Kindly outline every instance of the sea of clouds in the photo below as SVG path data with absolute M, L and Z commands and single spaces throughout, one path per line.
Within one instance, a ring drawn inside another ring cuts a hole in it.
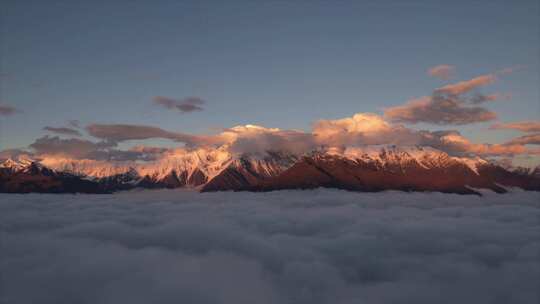
M 540 193 L 517 191 L 502 195 L 486 192 L 483 197 L 435 193 L 404 193 L 400 192 L 362 193 L 320 189 L 309 191 L 280 191 L 265 193 L 201 193 L 177 190 L 138 191 L 104 195 L 0 195 L 0 304 L 37 303 L 311 303 L 540 303 Z

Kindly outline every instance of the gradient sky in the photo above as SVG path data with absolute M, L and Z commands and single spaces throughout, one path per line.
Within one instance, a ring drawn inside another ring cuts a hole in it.
M 227 1 L 115 1 L 4 1 L 1 6 L 0 69 L 0 103 L 15 107 L 19 113 L 0 117 L 0 149 L 25 147 L 44 134 L 43 126 L 65 126 L 68 120 L 80 120 L 83 125 L 91 123 L 125 123 L 153 125 L 169 130 L 193 133 L 209 133 L 225 127 L 249 123 L 272 127 L 309 130 L 315 120 L 347 117 L 359 112 L 382 113 L 383 108 L 402 104 L 412 98 L 426 95 L 445 83 L 426 74 L 428 67 L 448 63 L 456 67 L 456 82 L 510 67 L 521 67 L 481 92 L 511 93 L 511 100 L 490 103 L 487 107 L 498 113 L 500 122 L 536 120 L 540 117 L 540 50 L 539 1 L 377 1 L 367 5 L 365 1 Z M 456 129 L 475 142 L 501 143 L 520 134 L 509 130 L 487 130 L 493 122 L 459 126 L 413 125 L 417 129 Z M 206 100 L 205 110 L 184 114 L 152 105 L 154 95 L 180 99 L 194 95 Z

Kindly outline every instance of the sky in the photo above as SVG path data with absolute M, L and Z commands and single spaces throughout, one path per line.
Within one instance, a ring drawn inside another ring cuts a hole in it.
M 309 133 L 318 120 L 334 120 L 351 117 L 356 113 L 374 113 L 388 120 L 416 130 L 457 130 L 473 144 L 505 144 L 520 136 L 537 135 L 538 130 L 524 132 L 512 127 L 489 128 L 494 125 L 519 122 L 538 122 L 540 115 L 540 5 L 538 1 L 379 1 L 369 4 L 362 1 L 264 1 L 92 1 L 17 1 L 3 0 L 1 13 L 0 60 L 0 150 L 28 147 L 42 136 L 67 136 L 59 128 L 77 129 L 85 140 L 95 140 L 84 129 L 91 124 L 122 124 L 152 126 L 173 132 L 192 134 L 213 134 L 234 126 L 252 124 L 272 128 L 303 130 Z M 498 94 L 496 100 L 473 105 L 463 99 L 456 100 L 460 105 L 479 106 L 497 115 L 463 121 L 433 119 L 431 107 L 421 119 L 389 114 L 388 109 L 405 105 L 408 101 L 428 96 L 436 102 L 437 88 L 489 74 L 496 79 L 476 86 L 466 93 L 470 97 Z M 149 136 L 144 142 L 150 145 L 174 145 L 178 143 Z M 117 142 L 121 148 L 132 144 L 128 139 Z M 431 76 L 428 71 L 436 66 L 444 68 Z

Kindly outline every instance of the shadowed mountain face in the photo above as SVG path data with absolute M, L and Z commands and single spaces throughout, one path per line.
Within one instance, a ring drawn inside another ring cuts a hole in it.
M 9 193 L 28 193 L 32 192 L 47 193 L 105 193 L 109 192 L 97 183 L 93 181 L 86 180 L 80 177 L 64 172 L 57 172 L 42 166 L 35 162 L 33 162 L 20 170 L 11 170 L 7 168 L 0 168 L 0 192 Z
M 254 186 L 253 189 L 260 190 L 291 189 L 299 188 L 303 189 L 321 187 L 337 188 L 356 191 L 376 191 L 391 190 L 414 191 L 435 191 L 465 194 L 472 194 L 477 193 L 469 187 L 489 189 L 500 193 L 505 192 L 504 188 L 497 185 L 495 181 L 483 175 L 476 174 L 466 166 L 458 162 L 454 162 L 442 167 L 425 168 L 414 162 L 406 163 L 402 165 L 392 164 L 381 168 L 372 163 L 361 161 L 329 156 L 318 156 L 305 158 L 278 176 L 274 177 Z
M 410 148 L 383 147 L 365 149 L 359 148 L 337 153 L 316 151 L 302 156 L 298 156 L 285 153 L 269 152 L 263 157 L 249 156 L 212 158 L 190 157 L 194 162 L 182 162 L 174 166 L 145 168 L 128 167 L 123 172 L 99 177 L 55 169 L 47 168 L 38 162 L 30 160 L 16 161 L 8 160 L 0 165 L 0 192 L 19 193 L 35 192 L 68 193 L 105 193 L 136 188 L 170 188 L 193 187 L 203 191 L 267 191 L 285 189 L 306 189 L 323 187 L 370 192 L 389 190 L 414 191 L 433 191 L 463 194 L 479 194 L 475 189 L 488 189 L 498 193 L 506 192 L 505 187 L 514 187 L 536 191 L 540 191 L 540 179 L 536 170 L 509 170 L 481 159 L 462 158 L 452 157 L 443 152 L 434 149 L 414 147 Z

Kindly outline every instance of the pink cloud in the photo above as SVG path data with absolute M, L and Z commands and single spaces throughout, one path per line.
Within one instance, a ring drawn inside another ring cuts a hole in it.
M 436 93 L 441 93 L 445 94 L 458 95 L 466 93 L 476 88 L 494 83 L 497 79 L 495 74 L 486 74 L 473 78 L 469 80 L 459 82 L 452 84 L 446 85 L 442 87 L 435 90 Z
M 455 67 L 451 65 L 446 64 L 442 64 L 429 68 L 427 72 L 430 76 L 439 78 L 445 80 L 447 80 L 453 77 L 455 71 Z

